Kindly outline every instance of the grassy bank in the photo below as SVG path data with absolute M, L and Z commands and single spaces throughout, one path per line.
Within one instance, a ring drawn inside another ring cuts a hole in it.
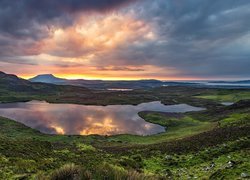
M 196 97 L 205 99 L 212 100 L 219 102 L 236 102 L 241 100 L 250 99 L 250 91 L 248 90 L 218 90 L 217 92 L 209 93 L 197 96 Z

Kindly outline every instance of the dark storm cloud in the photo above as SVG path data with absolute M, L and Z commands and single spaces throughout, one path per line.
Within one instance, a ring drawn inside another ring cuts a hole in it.
M 213 77 L 219 76 L 224 77 L 232 76 L 236 77 L 250 77 L 250 53 L 249 49 L 250 41 L 250 1 L 246 0 L 220 0 L 216 1 L 206 0 L 159 0 L 151 1 L 147 0 L 134 6 L 134 10 L 128 9 L 126 10 L 138 18 L 150 23 L 154 27 L 157 37 L 155 41 L 144 41 L 143 46 L 135 44 L 127 43 L 120 46 L 112 53 L 107 55 L 108 59 L 113 59 L 114 63 L 119 59 L 125 60 L 118 63 L 139 65 L 140 64 L 152 64 L 158 66 L 174 67 L 182 72 L 178 75 L 188 76 Z
M 58 27 L 62 27 L 69 26 L 73 23 L 76 16 L 78 12 L 85 12 L 94 11 L 103 12 L 127 3 L 132 0 L 93 0 L 89 1 L 83 0 L 18 0 L 0 0 L 0 56 L 10 56 L 33 55 L 41 53 L 39 50 L 39 46 L 38 41 L 47 37 L 50 35 L 51 29 Z M 2 57 L 0 61 L 4 61 Z
M 47 29 L 51 25 L 58 25 L 56 24 L 65 25 L 70 25 L 72 22 L 72 16 L 79 12 L 88 11 L 107 11 L 113 8 L 128 2 L 132 0 L 93 0 L 89 1 L 85 0 L 25 0 L 0 0 L 0 32 L 3 34 L 9 35 L 17 37 L 40 38 L 46 36 L 46 32 L 43 26 L 47 24 Z
M 152 0 L 140 0 L 136 1 L 130 0 L 93 0 L 89 1 L 79 0 L 4 0 L 0 0 L 0 56 L 27 55 L 39 54 L 39 45 L 35 42 L 48 36 L 51 28 L 58 27 L 64 28 L 71 25 L 79 12 L 87 12 L 92 11 L 105 12 L 129 2 L 132 2 L 130 6 L 119 9 L 119 13 L 126 15 L 128 14 L 136 20 L 143 21 L 152 28 L 155 34 L 155 38 L 150 39 L 139 37 L 132 40 L 128 40 L 116 46 L 110 51 L 97 54 L 91 65 L 115 67 L 123 67 L 138 66 L 140 71 L 140 65 L 151 65 L 168 69 L 169 68 L 179 70 L 177 76 L 191 76 L 211 78 L 218 77 L 226 78 L 227 77 L 250 78 L 250 53 L 249 49 L 250 45 L 250 0 L 244 0 Z M 59 52 L 55 51 L 54 56 L 59 56 L 66 53 L 65 48 L 59 48 Z M 73 51 L 71 56 L 77 56 L 84 55 L 80 48 L 79 52 Z M 64 64 L 58 61 L 57 65 Z M 99 70 L 111 70 L 105 68 Z M 1 61 L 7 58 L 0 58 Z

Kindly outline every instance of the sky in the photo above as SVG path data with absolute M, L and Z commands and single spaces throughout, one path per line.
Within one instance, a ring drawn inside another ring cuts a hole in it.
M 104 79 L 108 80 L 129 79 L 191 80 L 222 79 L 250 79 L 250 0 L 244 0 L 110 0 L 0 0 L 0 71 L 15 74 L 24 78 L 29 78 L 39 74 L 53 74 L 60 77 L 72 79 Z

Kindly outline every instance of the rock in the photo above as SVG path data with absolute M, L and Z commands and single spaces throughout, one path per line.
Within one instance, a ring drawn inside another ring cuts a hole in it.
M 245 172 L 241 173 L 241 178 L 246 178 L 250 177 L 250 175 L 247 173 L 243 173 Z
M 172 160 L 174 158 L 170 155 L 166 155 L 165 158 L 167 160 Z
M 205 166 L 204 171 L 209 171 L 210 169 L 210 167 L 206 167 Z
M 233 161 L 228 161 L 226 168 L 227 166 L 227 168 L 231 168 L 237 163 Z
M 210 168 L 214 168 L 215 167 L 215 163 L 213 161 L 210 166 Z
M 215 167 L 215 163 L 213 162 L 211 162 L 210 166 L 205 167 L 204 170 L 204 171 L 208 171 Z

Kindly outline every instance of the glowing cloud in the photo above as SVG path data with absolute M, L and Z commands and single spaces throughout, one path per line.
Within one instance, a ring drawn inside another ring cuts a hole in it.
M 68 28 L 64 29 L 57 29 L 53 31 L 52 37 L 42 42 L 44 46 L 42 51 L 55 56 L 70 57 L 79 57 L 78 62 L 82 60 L 79 59 L 91 59 L 95 58 L 95 56 L 105 52 L 109 52 L 113 49 L 127 42 L 136 42 L 141 39 L 145 39 L 150 40 L 154 39 L 156 35 L 153 32 L 152 28 L 144 22 L 140 20 L 136 20 L 131 17 L 118 14 L 110 14 L 108 15 L 79 18 L 74 25 Z
M 250 35 L 249 31 L 250 1 L 223 0 L 219 2 L 208 0 L 197 1 L 155 0 L 134 1 L 130 0 L 88 1 L 76 0 L 72 1 L 64 0 L 42 1 L 18 1 L 0 1 L 0 69 L 9 73 L 13 73 L 23 77 L 28 77 L 43 73 L 51 73 L 69 78 L 110 79 L 134 79 L 141 78 L 178 79 L 219 79 L 242 78 L 246 79 L 250 77 L 249 70 L 250 63 L 249 58 L 249 49 Z M 122 75 L 117 75 L 117 71 L 122 71 Z

